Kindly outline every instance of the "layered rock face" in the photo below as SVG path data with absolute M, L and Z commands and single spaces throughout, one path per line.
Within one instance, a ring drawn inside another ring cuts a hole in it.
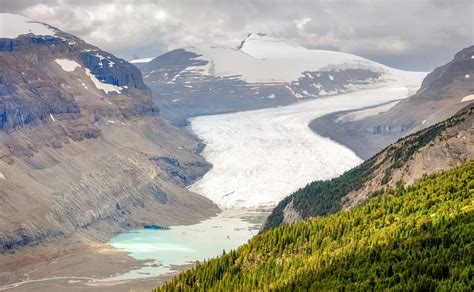
M 23 25 L 42 25 L 52 33 L 38 36 L 32 29 L 18 35 L 0 35 L 0 201 L 0 252 L 5 253 L 22 247 L 85 234 L 93 240 L 105 240 L 115 232 L 145 224 L 171 225 L 192 223 L 214 214 L 218 209 L 211 201 L 181 188 L 205 173 L 209 166 L 197 153 L 201 146 L 195 138 L 163 121 L 139 70 L 133 65 L 93 46 L 80 39 L 44 24 L 37 23 L 19 16 L 13 17 Z M 168 161 L 174 162 L 170 168 Z

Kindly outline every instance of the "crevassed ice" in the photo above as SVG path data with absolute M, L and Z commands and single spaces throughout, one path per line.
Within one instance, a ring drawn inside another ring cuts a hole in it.
M 410 91 L 404 86 L 388 86 L 379 89 L 367 90 L 301 102 L 289 106 L 219 115 L 197 117 L 191 120 L 191 128 L 206 144 L 202 154 L 214 167 L 201 179 L 191 186 L 191 190 L 207 197 L 224 209 L 271 207 L 275 205 L 283 198 L 312 181 L 328 179 L 338 175 L 362 162 L 351 150 L 331 140 L 315 134 L 308 126 L 311 120 L 328 113 L 345 110 L 350 110 L 377 105 L 407 97 Z

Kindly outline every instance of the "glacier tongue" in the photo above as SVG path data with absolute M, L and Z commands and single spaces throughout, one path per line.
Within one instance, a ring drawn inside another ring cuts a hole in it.
M 191 190 L 207 197 L 225 209 L 270 207 L 276 205 L 281 199 L 312 181 L 333 178 L 363 161 L 347 148 L 329 139 L 321 137 L 311 131 L 308 125 L 314 118 L 333 112 L 354 109 L 381 104 L 389 101 L 407 97 L 409 91 L 407 87 L 393 85 L 386 87 L 306 101 L 289 106 L 219 115 L 197 117 L 191 120 L 192 129 L 207 145 L 203 152 L 204 157 L 214 166 L 203 178 L 192 185 Z

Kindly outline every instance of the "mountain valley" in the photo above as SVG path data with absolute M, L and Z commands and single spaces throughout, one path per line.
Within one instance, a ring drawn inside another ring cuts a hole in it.
M 364 51 L 362 40 L 348 52 L 366 52 L 361 56 L 343 52 L 351 46 L 333 45 L 332 35 L 327 35 L 322 45 L 307 45 L 320 37 L 305 31 L 323 23 L 309 18 L 290 20 L 292 28 L 279 33 L 230 33 L 234 46 L 226 44 L 217 28 L 225 19 L 216 20 L 216 28 L 205 37 L 187 33 L 176 21 L 173 11 L 156 11 L 146 23 L 130 26 L 132 10 L 146 4 L 127 4 L 119 9 L 111 2 L 82 14 L 83 21 L 64 21 L 77 16 L 75 11 L 64 14 L 60 23 L 83 39 L 50 25 L 15 13 L 0 13 L 0 291 L 232 291 L 363 290 L 470 291 L 474 289 L 472 260 L 474 201 L 474 47 L 470 44 L 456 53 L 452 60 L 428 73 L 396 69 L 387 65 L 377 52 L 389 50 L 392 59 L 413 47 L 388 39 Z M 125 59 L 124 54 L 139 48 L 165 53 L 151 58 Z M 121 21 L 113 22 L 114 34 L 94 34 L 107 27 L 106 18 L 119 12 Z M 54 4 L 40 4 L 42 19 L 59 12 Z M 345 37 L 361 33 L 341 25 Z M 252 29 L 267 28 L 275 23 L 269 22 L 262 26 L 245 26 Z M 155 25 L 170 26 L 174 36 Z M 92 39 L 105 47 L 107 51 L 89 43 Z

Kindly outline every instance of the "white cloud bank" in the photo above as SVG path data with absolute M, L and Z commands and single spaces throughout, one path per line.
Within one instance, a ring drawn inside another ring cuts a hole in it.
M 23 14 L 31 18 L 45 22 L 78 36 L 102 48 L 127 57 L 137 54 L 142 57 L 156 55 L 170 49 L 207 43 L 213 43 L 237 46 L 249 32 L 264 32 L 273 36 L 286 38 L 311 48 L 333 49 L 356 54 L 396 67 L 428 70 L 451 59 L 454 53 L 473 43 L 473 2 L 469 0 L 444 1 L 440 0 L 388 0 L 384 1 L 358 0 L 236 1 L 220 1 L 216 0 L 186 1 L 145 0 L 132 2 L 121 0 L 101 1 L 83 0 L 2 0 L 1 10 Z

